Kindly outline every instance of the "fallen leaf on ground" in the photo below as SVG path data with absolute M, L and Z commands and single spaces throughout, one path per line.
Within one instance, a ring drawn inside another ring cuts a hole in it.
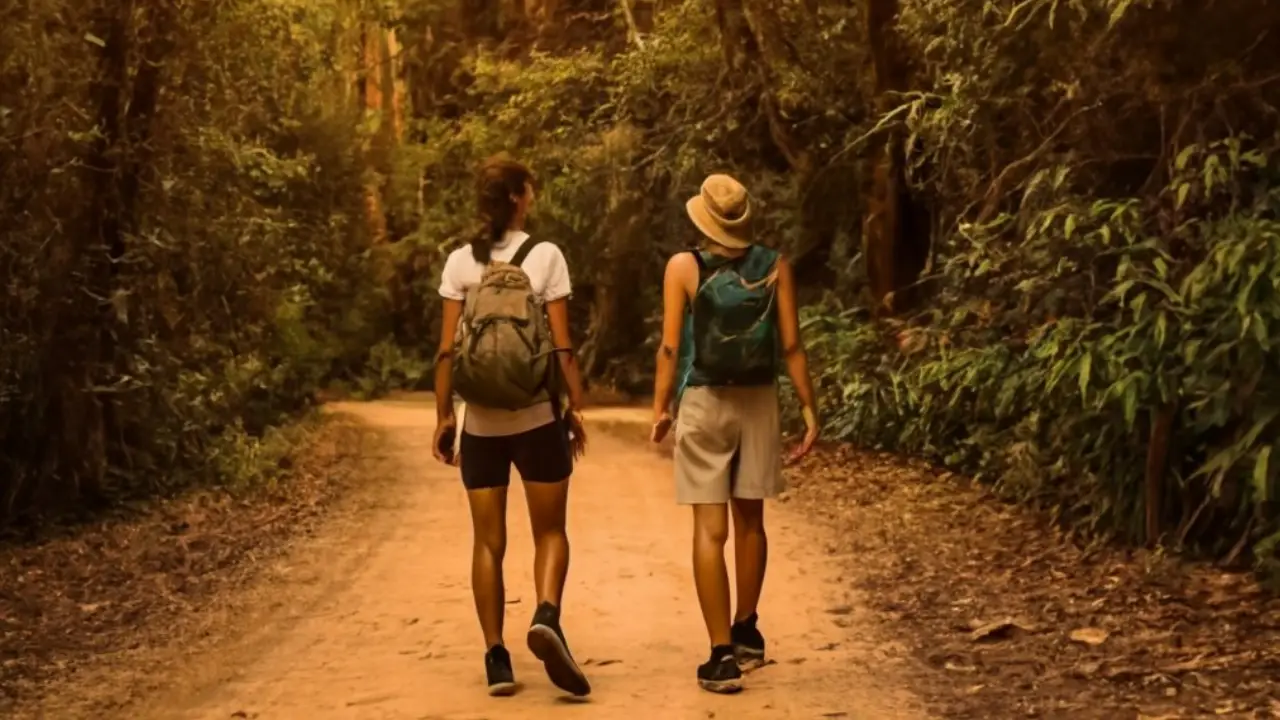
M 1280 716 L 1280 702 L 1275 702 L 1275 668 L 1280 666 L 1280 596 L 1265 594 L 1255 576 L 1144 554 L 1062 529 L 1062 519 L 1008 503 L 989 483 L 917 469 L 925 466 L 889 454 L 841 446 L 816 451 L 788 474 L 794 482 L 792 504 L 830 526 L 841 541 L 818 546 L 843 557 L 841 583 L 861 591 L 863 599 L 855 607 L 880 619 L 889 635 L 929 665 L 928 694 L 938 706 L 936 717 L 1002 718 L 1007 717 L 1136 718 L 1139 710 L 1150 720 L 1209 717 L 1228 699 L 1238 701 L 1228 716 L 1248 720 Z M 1099 625 L 1118 631 L 1085 633 L 1082 640 L 1068 639 L 1073 630 Z M 1041 629 L 1023 634 L 1016 618 L 1035 618 Z M 1175 698 L 1165 696 L 1170 676 L 1178 678 Z M 980 677 L 959 670 L 978 663 Z
M 1098 628 L 1082 628 L 1074 631 L 1069 635 L 1072 641 L 1093 646 L 1098 646 L 1105 642 L 1111 635 L 1108 631 Z
M 1082 662 L 1075 666 L 1072 671 L 1075 676 L 1083 679 L 1087 679 L 1091 678 L 1099 672 L 1102 667 L 1102 663 L 1098 662 Z
M 1205 653 L 1192 658 L 1165 666 L 1162 669 L 1166 672 L 1174 673 L 1183 672 L 1199 669 L 1204 666 Z
M 1034 628 L 1028 624 L 1019 622 L 1010 618 L 999 621 L 978 626 L 970 634 L 970 639 L 975 642 L 991 640 L 1001 640 L 1008 639 L 1016 631 L 1034 632 Z

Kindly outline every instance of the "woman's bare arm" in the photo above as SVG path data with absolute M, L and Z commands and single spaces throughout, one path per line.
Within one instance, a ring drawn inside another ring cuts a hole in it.
M 438 422 L 454 418 L 452 378 L 452 355 L 457 328 L 463 309 L 463 302 L 444 298 L 442 311 L 441 334 L 436 360 L 435 379 L 434 385 L 435 390 Z
M 668 412 L 674 387 L 675 375 L 688 295 L 689 276 L 692 272 L 696 278 L 697 268 L 696 261 L 690 253 L 679 253 L 669 260 L 664 274 L 663 289 L 663 314 L 662 333 L 656 363 L 654 399 L 654 413 L 655 421 Z
M 570 410 L 580 410 L 583 406 L 583 387 L 580 369 L 573 348 L 570 331 L 567 298 L 563 298 L 547 303 L 546 308 L 553 342 L 557 350 L 557 354 L 569 397 Z
M 786 258 L 782 257 L 778 261 L 778 306 L 779 332 L 787 371 L 803 409 L 812 413 L 816 417 L 817 408 L 803 340 L 801 336 L 793 270 Z

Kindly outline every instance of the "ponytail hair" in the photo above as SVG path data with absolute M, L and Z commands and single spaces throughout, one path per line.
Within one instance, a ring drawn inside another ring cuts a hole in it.
M 470 239 L 471 252 L 476 261 L 483 264 L 490 261 L 493 247 L 509 229 L 517 211 L 517 204 L 513 197 L 523 196 L 529 183 L 533 182 L 533 174 L 526 166 L 503 155 L 497 155 L 486 161 L 479 170 L 476 187 L 479 225 Z

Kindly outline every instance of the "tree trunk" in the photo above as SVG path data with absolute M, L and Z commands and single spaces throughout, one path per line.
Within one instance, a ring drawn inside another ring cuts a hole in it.
M 384 64 L 383 84 L 388 89 L 383 109 L 389 124 L 389 140 L 394 147 L 403 141 L 405 120 L 404 115 L 405 93 L 405 80 L 403 70 L 403 52 L 394 29 L 388 28 L 386 32 L 387 60 Z
M 59 233 L 63 247 L 54 248 L 55 272 L 65 282 L 50 289 L 61 308 L 55 319 L 52 352 L 47 369 L 49 385 L 55 390 L 50 426 L 58 428 L 58 440 L 47 446 L 43 477 L 33 499 L 38 506 L 70 505 L 78 500 L 97 501 L 103 497 L 106 462 L 104 410 L 95 389 L 111 361 L 112 337 L 108 329 L 79 336 L 76 329 L 95 326 L 112 319 L 101 317 L 112 296 L 114 271 L 112 259 L 124 255 L 124 235 L 119 177 L 122 168 L 121 155 L 124 150 L 123 112 L 130 74 L 128 64 L 134 15 L 134 0 L 122 0 L 101 5 L 93 21 L 93 35 L 102 41 L 98 72 L 91 88 L 99 133 L 84 162 L 89 193 L 80 233 Z M 83 268 L 86 286 L 76 289 L 74 277 Z
M 142 190 L 146 184 L 154 180 L 152 129 L 162 89 L 164 67 L 176 47 L 177 11 L 173 4 L 156 4 L 146 7 L 146 20 L 143 24 L 151 33 L 141 50 L 141 62 L 134 75 L 132 93 L 124 119 L 119 178 L 119 227 L 110 229 L 104 291 L 110 300 L 100 305 L 100 339 L 105 372 L 113 379 L 129 372 L 116 351 L 119 345 L 132 342 L 128 320 L 128 297 L 119 278 L 119 270 L 124 266 L 128 241 L 142 230 L 140 211 Z M 116 398 L 113 394 L 100 394 L 98 398 L 102 408 L 104 437 L 114 440 L 108 447 L 108 461 L 124 467 L 130 460 L 127 431 L 118 417 Z
M 583 372 L 586 377 L 603 379 L 610 384 L 636 385 L 640 379 L 632 377 L 621 377 L 614 366 L 615 360 L 633 355 L 636 348 L 645 343 L 645 319 L 641 304 L 635 300 L 643 291 L 643 274 L 635 270 L 645 259 L 642 225 L 638 220 L 644 206 L 644 198 L 628 197 L 613 207 L 604 226 L 610 234 L 606 251 L 599 260 L 594 275 L 594 294 L 587 340 L 582 349 Z
M 641 303 L 635 301 L 643 292 L 644 275 L 636 270 L 646 262 L 648 247 L 643 221 L 647 203 L 644 195 L 631 189 L 635 186 L 631 168 L 638 143 L 633 131 L 626 127 L 617 129 L 605 139 L 606 152 L 612 157 L 609 166 L 615 168 L 609 178 L 608 206 L 601 226 L 608 235 L 604 253 L 598 258 L 592 278 L 594 293 L 587 339 L 582 348 L 581 358 L 584 375 L 593 378 L 602 378 L 611 383 L 636 384 L 639 378 L 620 378 L 613 368 L 615 359 L 632 356 L 635 349 L 645 342 L 645 319 Z
M 383 66 L 384 50 L 384 40 L 381 28 L 376 25 L 364 24 L 361 31 L 361 72 L 360 93 L 362 104 L 366 112 L 381 113 L 384 106 L 383 92 L 384 70 Z M 387 228 L 379 184 L 377 178 L 377 157 L 381 136 L 379 132 L 379 137 L 375 137 L 371 147 L 366 150 L 366 161 L 375 171 L 365 188 L 364 195 L 366 220 L 372 243 L 377 245 L 385 243 L 387 236 Z
M 896 289 L 895 253 L 896 239 L 899 234 L 900 208 L 898 200 L 902 197 L 897 187 L 899 172 L 893 161 L 892 145 L 887 142 L 875 164 L 863 227 L 863 251 L 870 290 L 876 303 L 875 311 L 893 313 L 893 294 Z
M 910 306 L 918 295 L 913 286 L 928 260 L 929 225 L 924 207 L 912 196 L 907 181 L 904 143 L 902 133 L 895 130 L 888 133 L 879 157 L 875 162 L 863 234 L 864 255 L 869 283 L 877 311 L 893 313 Z M 867 0 L 867 31 L 874 71 L 874 91 L 877 98 L 877 111 L 883 114 L 892 111 L 900 93 L 909 89 L 908 69 L 895 28 L 899 0 Z

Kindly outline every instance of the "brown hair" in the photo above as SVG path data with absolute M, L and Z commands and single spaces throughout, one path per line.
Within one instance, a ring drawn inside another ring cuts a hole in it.
M 528 167 L 503 155 L 497 155 L 486 161 L 479 170 L 476 187 L 479 218 L 481 225 L 477 230 L 470 243 L 472 255 L 477 262 L 486 263 L 490 261 L 493 246 L 509 228 L 518 207 L 512 196 L 522 196 L 526 191 L 526 185 L 534 182 L 534 176 Z

